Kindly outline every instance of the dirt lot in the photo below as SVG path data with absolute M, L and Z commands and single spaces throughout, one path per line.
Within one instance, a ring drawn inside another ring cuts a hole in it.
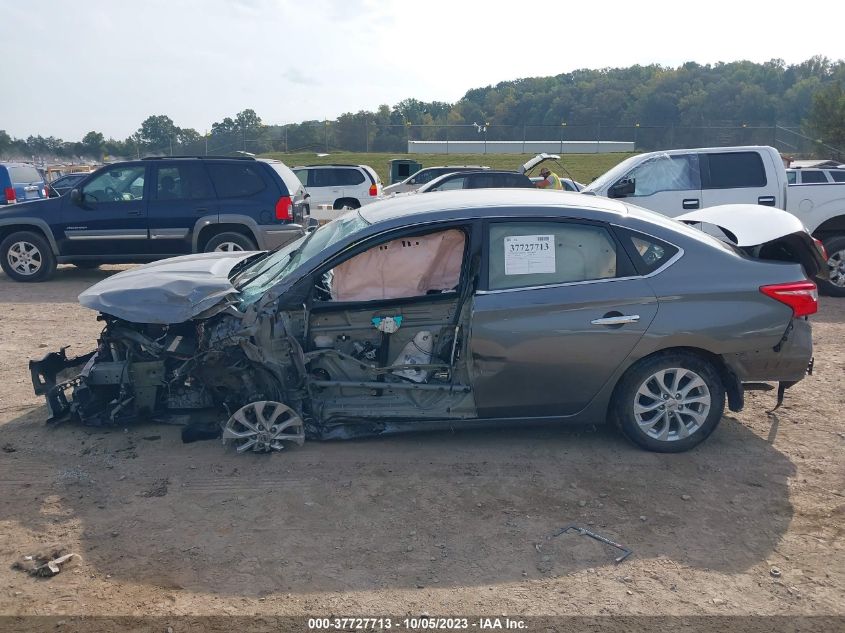
M 774 393 L 749 393 L 745 412 L 727 417 L 706 444 L 686 455 L 654 455 L 636 449 L 605 428 L 543 429 L 431 434 L 349 442 L 316 443 L 271 456 L 233 455 L 215 441 L 181 444 L 178 428 L 148 425 L 105 431 L 68 426 L 45 427 L 46 408 L 32 393 L 26 361 L 66 344 L 73 355 L 90 350 L 100 329 L 94 313 L 77 306 L 76 294 L 118 267 L 89 272 L 62 266 L 53 281 L 36 285 L 14 284 L 0 274 L 0 605 L 0 614 L 515 614 L 845 614 L 845 502 L 843 360 L 845 349 L 845 300 L 824 299 L 816 323 L 816 373 L 789 392 L 785 405 L 773 416 Z M 80 555 L 80 560 L 51 579 L 35 579 L 10 567 L 19 557 L 46 551 L 56 545 Z M 569 522 L 589 526 L 633 548 L 634 554 L 617 567 L 611 550 L 580 535 L 550 536 Z

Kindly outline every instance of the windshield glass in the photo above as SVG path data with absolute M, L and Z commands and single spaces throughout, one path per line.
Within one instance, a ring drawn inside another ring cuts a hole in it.
M 265 258 L 246 268 L 238 274 L 239 285 L 241 292 L 240 299 L 241 305 L 249 305 L 261 297 L 267 290 L 294 271 L 302 264 L 332 245 L 369 225 L 355 209 L 320 227 L 313 232 L 281 248 Z
M 600 176 L 585 186 L 582 190 L 584 192 L 596 191 L 619 180 L 630 170 L 634 163 L 640 162 L 641 158 L 638 156 L 634 156 L 623 161 Z

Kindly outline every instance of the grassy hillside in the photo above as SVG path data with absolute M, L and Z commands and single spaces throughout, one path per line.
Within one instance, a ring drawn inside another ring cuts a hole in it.
M 497 169 L 515 169 L 532 156 L 528 154 L 414 154 L 365 153 L 337 152 L 320 158 L 313 153 L 270 153 L 263 156 L 281 160 L 290 166 L 313 164 L 348 163 L 369 165 L 377 171 L 385 184 L 389 184 L 388 171 L 388 161 L 394 158 L 409 158 L 421 162 L 424 167 L 443 165 L 484 165 Z M 587 183 L 632 154 L 614 153 L 612 154 L 567 154 L 562 156 L 562 168 L 552 163 L 546 163 L 563 178 L 569 173 L 577 181 Z

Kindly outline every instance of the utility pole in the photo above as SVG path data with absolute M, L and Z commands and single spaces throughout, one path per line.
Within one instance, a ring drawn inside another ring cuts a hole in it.
M 324 121 L 325 125 L 325 153 L 329 154 L 329 123 L 327 119 Z
M 169 136 L 169 141 L 170 155 L 172 158 L 173 154 L 173 135 L 172 132 Z

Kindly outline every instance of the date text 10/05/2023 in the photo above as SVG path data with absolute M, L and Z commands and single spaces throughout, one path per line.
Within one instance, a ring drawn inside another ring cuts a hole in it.
M 308 618 L 308 630 L 407 630 L 411 631 L 422 630 L 521 630 L 526 628 L 526 623 L 522 620 L 505 617 L 483 617 L 475 618 L 453 617 L 432 617 L 423 616 L 414 618 L 362 617 Z

